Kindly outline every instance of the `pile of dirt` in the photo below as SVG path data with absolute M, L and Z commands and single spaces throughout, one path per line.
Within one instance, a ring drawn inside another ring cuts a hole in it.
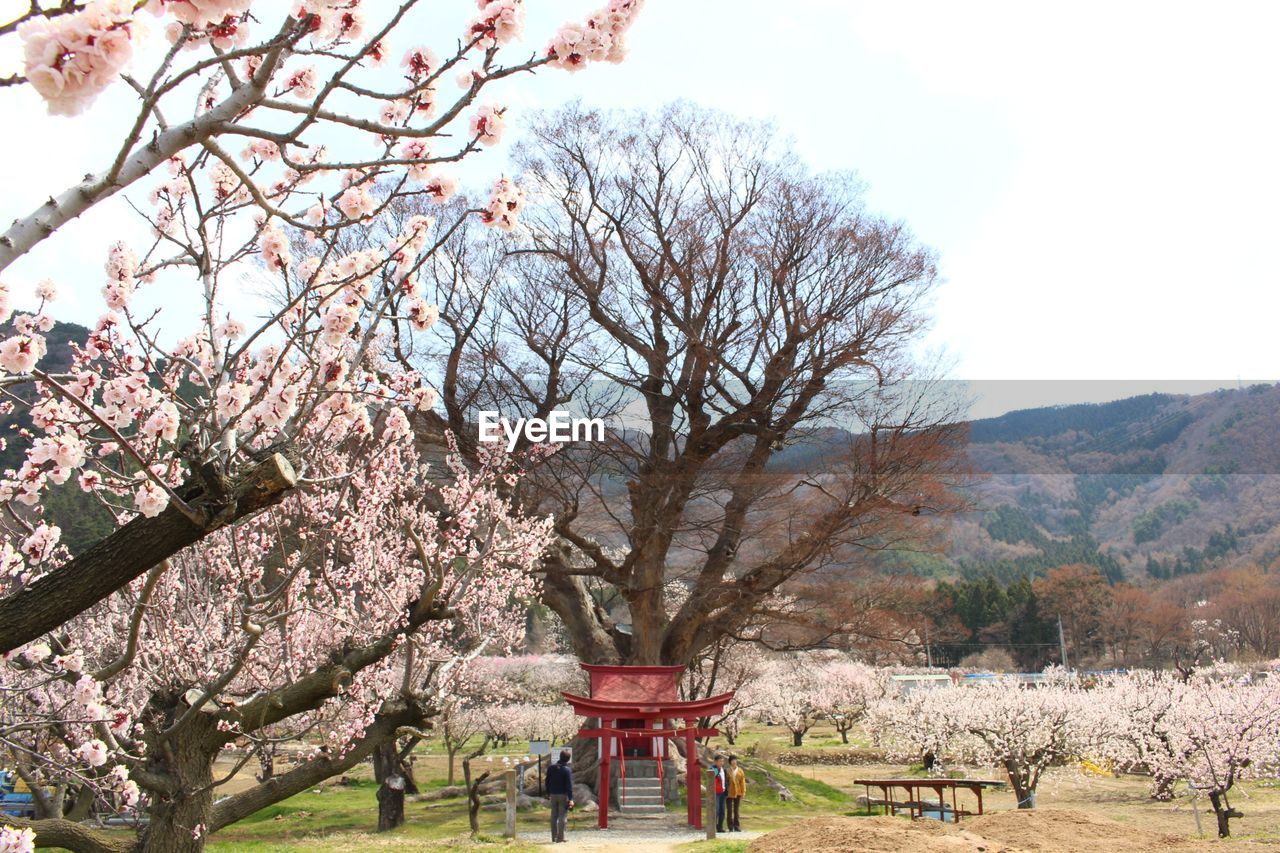
M 901 818 L 823 817 L 802 821 L 757 839 L 748 849 L 754 853 L 787 853 L 802 850 L 806 853 L 883 853 L 908 850 L 929 853 L 1088 853 L 1104 849 L 1110 853 L 1145 853 L 1149 851 L 1190 851 L 1202 848 L 1190 839 L 1138 829 L 1076 810 L 1041 809 L 1000 812 L 964 820 L 960 825 L 929 820 L 908 821 Z
M 998 812 L 972 818 L 961 824 L 970 831 L 990 840 L 1003 843 L 1019 851 L 1051 851 L 1055 853 L 1095 853 L 1103 840 L 1109 853 L 1143 853 L 1147 851 L 1188 849 L 1191 842 L 1184 837 L 1143 830 L 1077 810 L 1040 809 Z
M 966 830 L 929 820 L 908 822 L 900 818 L 884 817 L 820 817 L 799 822 L 791 826 L 768 834 L 754 841 L 748 849 L 752 853 L 793 853 L 798 850 L 807 853 L 893 853 L 909 850 L 915 853 L 1013 853 L 1014 848 L 992 843 Z

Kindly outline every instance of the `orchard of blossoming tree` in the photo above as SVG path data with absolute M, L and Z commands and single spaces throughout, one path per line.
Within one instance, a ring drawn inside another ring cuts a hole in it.
M 396 342 L 408 329 L 427 330 L 438 315 L 418 275 L 432 252 L 468 219 L 510 231 L 522 206 L 520 189 L 498 174 L 488 200 L 435 212 L 457 189 L 449 167 L 499 140 L 506 109 L 484 99 L 536 72 L 620 61 L 638 1 L 615 0 L 548 34 L 545 47 L 522 47 L 524 9 L 520 0 L 485 2 L 456 21 L 451 50 L 440 54 L 417 41 L 416 1 L 378 7 L 353 0 L 305 2 L 267 14 L 242 1 L 209 3 L 93 1 L 32 9 L 5 23 L 0 36 L 21 46 L 24 65 L 5 84 L 31 87 L 69 124 L 109 87 L 132 89 L 136 118 L 122 139 L 98 140 L 103 168 L 72 187 L 48 187 L 47 200 L 0 235 L 0 268 L 8 266 L 93 206 L 123 191 L 151 228 L 150 240 L 116 245 L 102 260 L 102 314 L 62 372 L 44 370 L 45 334 L 57 323 L 59 282 L 41 281 L 31 310 L 5 285 L 2 310 L 13 331 L 0 345 L 6 412 L 22 409 L 25 461 L 0 483 L 6 513 L 0 639 L 5 651 L 3 730 L 7 757 L 35 794 L 35 818 L 26 824 L 39 842 L 79 849 L 201 849 L 208 834 L 359 762 L 403 731 L 426 726 L 468 657 L 510 645 L 551 528 L 504 497 L 521 475 L 521 460 L 448 449 L 428 467 L 413 440 L 411 418 L 436 400 L 428 380 L 396 359 Z M 310 735 L 315 754 L 294 768 L 215 804 L 214 759 L 233 742 L 269 742 Z M 70 554 L 43 508 L 50 490 L 71 481 L 114 517 L 117 528 L 80 553 Z M 350 248 L 348 235 L 410 197 L 431 204 L 379 244 Z M 256 258 L 274 282 L 275 309 L 262 320 L 246 316 L 241 268 Z M 139 291 L 181 287 L 200 295 L 198 317 L 137 310 Z M 86 827 L 84 818 L 143 806 L 149 819 L 132 838 Z

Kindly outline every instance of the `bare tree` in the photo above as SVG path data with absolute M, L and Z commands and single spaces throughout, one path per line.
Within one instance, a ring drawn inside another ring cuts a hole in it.
M 563 620 L 578 656 L 589 662 L 681 663 L 787 601 L 788 586 L 799 579 L 853 563 L 863 549 L 894 547 L 910 535 L 922 507 L 947 508 L 957 432 L 914 374 L 910 349 L 924 325 L 923 302 L 938 277 L 933 257 L 903 226 L 865 213 L 859 184 L 851 175 L 811 175 L 771 128 L 678 104 L 652 116 L 569 108 L 539 117 L 518 155 L 528 196 L 526 246 L 515 252 L 484 247 L 460 232 L 429 272 L 442 295 L 440 327 L 450 331 L 437 360 L 445 412 L 440 426 L 474 438 L 477 410 L 496 409 L 512 420 L 567 408 L 610 421 L 606 441 L 574 444 L 549 458 L 520 486 L 524 502 L 554 516 L 560 544 L 544 557 L 544 600 Z

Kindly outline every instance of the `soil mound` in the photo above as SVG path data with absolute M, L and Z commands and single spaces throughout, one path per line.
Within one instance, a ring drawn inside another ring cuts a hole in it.
M 888 853 L 892 851 L 915 851 L 919 853 L 1049 853 L 1147 853 L 1151 851 L 1188 851 L 1203 849 L 1191 839 L 1143 830 L 1076 810 L 1043 809 L 1000 812 L 964 820 L 960 825 L 928 820 L 907 821 L 901 818 L 823 817 L 802 821 L 757 839 L 748 849 L 753 853 Z
M 1077 810 L 1039 809 L 998 812 L 972 818 L 961 823 L 968 830 L 994 842 L 999 842 L 1019 851 L 1051 851 L 1055 853 L 1095 853 L 1102 848 L 1112 853 L 1144 853 L 1148 851 L 1189 849 L 1191 843 L 1186 838 L 1136 828 Z
M 881 817 L 823 817 L 803 821 L 755 840 L 748 849 L 752 853 L 794 853 L 799 850 L 808 853 L 892 853 L 909 850 L 915 853 L 1013 853 L 1013 848 L 986 840 L 964 829 L 947 826 L 935 821 L 907 821 L 901 818 Z

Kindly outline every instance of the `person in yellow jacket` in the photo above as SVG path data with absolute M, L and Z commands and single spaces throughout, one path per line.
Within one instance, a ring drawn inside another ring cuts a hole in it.
M 740 804 L 746 792 L 746 776 L 744 770 L 740 767 L 736 756 L 729 756 L 727 800 L 728 806 L 728 831 L 741 831 L 740 818 Z

